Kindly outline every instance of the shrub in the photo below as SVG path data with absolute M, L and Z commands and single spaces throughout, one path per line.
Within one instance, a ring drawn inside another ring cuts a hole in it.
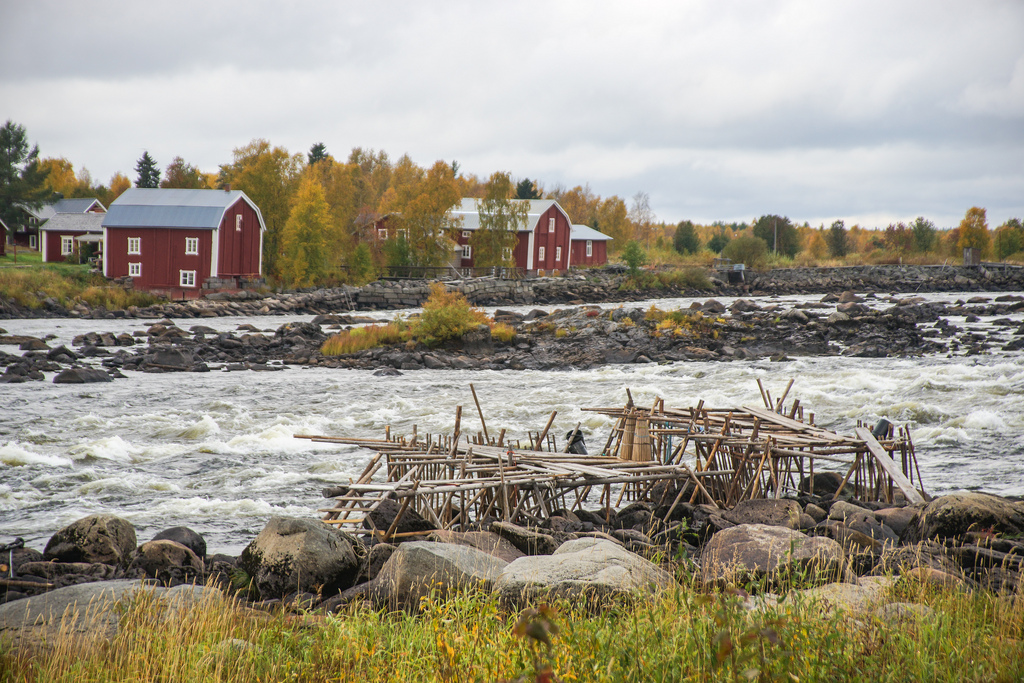
M 626 244 L 622 254 L 622 258 L 629 268 L 629 272 L 630 276 L 635 278 L 639 273 L 639 268 L 647 262 L 647 255 L 636 240 L 631 240 Z
M 674 270 L 656 274 L 656 276 L 660 283 L 665 286 L 669 286 L 684 289 L 694 289 L 705 290 L 713 288 L 706 272 L 703 268 L 692 267 L 679 270 Z
M 496 322 L 491 325 L 491 330 L 492 338 L 500 342 L 508 343 L 514 340 L 516 336 L 516 330 L 511 326 L 505 323 Z
M 423 313 L 413 329 L 414 335 L 429 346 L 435 346 L 450 340 L 460 338 L 476 325 L 489 323 L 488 319 L 483 312 L 470 306 L 464 295 L 458 292 L 449 292 L 443 284 L 435 282 L 431 286 L 431 293 L 423 307 Z
M 565 337 L 568 335 L 568 331 L 564 328 L 558 328 L 555 330 L 554 337 L 560 339 Z
M 743 263 L 752 268 L 762 268 L 767 261 L 768 248 L 766 242 L 758 237 L 742 236 L 733 239 L 723 248 L 722 255 L 737 263 Z
M 358 352 L 366 349 L 398 343 L 409 339 L 410 333 L 409 326 L 399 322 L 394 322 L 386 325 L 370 325 L 343 331 L 328 338 L 321 347 L 321 353 L 325 356 L 334 356 Z

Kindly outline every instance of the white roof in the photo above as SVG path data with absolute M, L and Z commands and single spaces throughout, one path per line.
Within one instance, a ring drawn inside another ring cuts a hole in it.
M 535 230 L 542 215 L 554 206 L 568 218 L 564 211 L 555 200 L 548 199 L 536 200 L 523 200 L 515 199 L 510 201 L 517 203 L 525 202 L 528 206 L 527 221 L 526 226 L 519 230 L 531 232 Z M 463 219 L 462 230 L 479 230 L 479 205 L 482 200 L 475 198 L 464 198 L 459 206 L 451 211 L 452 217 L 459 217 Z
M 615 239 L 610 236 L 600 232 L 588 226 L 580 224 L 573 224 L 571 227 L 571 240 L 605 241 Z

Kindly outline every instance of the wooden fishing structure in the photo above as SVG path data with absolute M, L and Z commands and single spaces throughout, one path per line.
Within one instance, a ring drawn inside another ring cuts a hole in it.
M 297 436 L 315 441 L 361 446 L 376 452 L 357 480 L 322 491 L 334 504 L 321 510 L 325 522 L 348 531 L 393 540 L 401 516 L 410 508 L 438 529 L 464 529 L 489 517 L 531 527 L 560 510 L 595 509 L 606 512 L 626 501 L 651 500 L 667 521 L 680 503 L 703 503 L 727 509 L 752 498 L 777 498 L 802 492 L 814 494 L 815 475 L 825 470 L 845 474 L 835 496 L 850 494 L 859 499 L 893 502 L 899 494 L 911 503 L 926 500 L 910 432 L 882 420 L 872 431 L 859 424 L 853 436 L 846 436 L 815 426 L 813 413 L 806 422 L 799 400 L 783 409 L 793 381 L 776 402 L 758 380 L 763 405 L 724 409 L 707 407 L 702 400 L 689 408 L 671 408 L 660 398 L 648 407 L 637 406 L 627 388 L 627 405 L 616 408 L 584 408 L 610 417 L 615 421 L 600 454 L 584 455 L 556 450 L 550 431 L 557 413 L 553 411 L 543 429 L 512 445 L 503 429 L 496 438 L 489 434 L 475 389 L 470 385 L 482 428 L 475 436 L 462 433 L 462 406 L 456 408 L 455 426 L 451 435 L 427 435 L 393 436 L 386 426 L 384 440 L 308 435 Z M 370 513 L 388 498 L 401 506 L 389 529 L 375 529 Z

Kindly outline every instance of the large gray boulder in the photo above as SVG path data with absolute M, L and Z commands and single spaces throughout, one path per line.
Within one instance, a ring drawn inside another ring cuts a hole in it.
M 959 492 L 937 498 L 926 505 L 908 524 L 901 538 L 903 544 L 935 539 L 961 539 L 970 531 L 987 531 L 997 535 L 1024 535 L 1024 510 L 1021 505 L 995 495 L 973 492 Z
M 400 544 L 384 565 L 375 581 L 375 593 L 379 600 L 393 609 L 399 608 L 413 610 L 419 607 L 421 598 L 428 596 L 435 589 L 441 598 L 463 589 L 478 587 L 488 591 L 501 572 L 508 563 L 490 554 L 466 545 L 419 541 Z
M 203 583 L 205 566 L 202 558 L 189 548 L 173 540 L 152 540 L 140 546 L 133 555 L 128 570 L 139 569 L 145 573 L 146 577 L 155 579 L 167 586 L 174 586 L 186 583 Z
M 83 367 L 77 367 L 64 369 L 53 378 L 53 383 L 62 384 L 97 383 L 110 382 L 114 379 L 106 372 L 99 369 Z
M 549 555 L 555 552 L 561 543 L 552 535 L 537 532 L 509 522 L 495 522 L 490 525 L 490 531 L 504 539 L 524 554 L 529 555 Z
M 282 598 L 293 592 L 316 592 L 320 590 L 325 597 L 352 586 L 359 572 L 360 564 L 349 537 L 319 521 L 279 517 L 273 517 L 262 531 L 244 550 L 239 559 L 239 566 L 248 573 L 263 599 Z
M 475 532 L 460 532 L 445 530 L 439 530 L 430 534 L 426 540 L 441 543 L 449 543 L 473 547 L 496 557 L 508 563 L 525 555 L 510 542 L 494 533 L 485 531 Z
M 60 530 L 51 537 L 44 551 L 44 559 L 61 562 L 88 563 L 99 563 L 126 566 L 132 553 L 136 548 L 137 540 L 134 526 L 125 519 L 107 514 L 95 514 L 76 521 Z
M 798 501 L 779 499 L 750 499 L 740 502 L 732 509 L 722 513 L 723 518 L 734 524 L 763 524 L 771 526 L 779 526 L 794 530 L 799 528 L 802 510 Z
M 640 592 L 648 592 L 669 587 L 673 582 L 672 576 L 651 562 L 610 541 L 594 538 L 581 538 L 563 543 L 551 556 L 531 556 L 518 559 L 506 566 L 494 586 L 494 590 L 505 603 L 518 604 L 544 597 L 578 599 L 600 604 L 610 599 L 631 597 Z
M 719 585 L 730 582 L 756 581 L 766 578 L 770 581 L 775 581 L 797 572 L 808 572 L 809 576 L 822 582 L 832 581 L 844 575 L 845 557 L 842 547 L 832 539 L 821 537 L 809 537 L 799 532 L 781 527 L 758 524 L 745 524 L 722 530 L 715 534 L 703 548 L 700 559 L 701 568 L 700 577 L 705 585 Z
M 60 634 L 60 638 L 71 637 L 77 639 L 111 639 L 117 634 L 119 613 L 114 607 L 121 601 L 129 599 L 138 591 L 149 591 L 169 604 L 182 607 L 206 597 L 220 595 L 218 589 L 199 586 L 181 586 L 171 589 L 144 585 L 142 581 L 122 579 L 70 586 L 18 601 L 0 605 L 0 640 L 10 639 L 15 647 L 32 647 L 51 642 Z

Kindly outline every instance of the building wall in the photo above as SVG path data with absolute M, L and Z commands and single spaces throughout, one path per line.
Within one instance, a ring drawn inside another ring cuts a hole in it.
M 42 253 L 43 261 L 53 263 L 63 262 L 68 258 L 61 253 L 61 243 L 63 237 L 77 237 L 82 235 L 89 234 L 85 231 L 66 231 L 40 230 L 40 250 Z M 78 250 L 81 246 L 76 243 L 75 250 Z
M 211 275 L 212 241 L 212 231 L 200 229 L 146 228 L 107 228 L 106 257 L 106 278 L 116 278 L 129 276 L 129 263 L 141 263 L 141 276 L 133 278 L 134 288 L 164 292 L 171 296 L 183 296 L 187 298 L 199 296 L 202 282 Z M 180 270 L 196 270 L 195 287 L 181 288 Z M 186 238 L 199 238 L 198 255 L 186 255 Z M 140 238 L 140 255 L 127 254 L 128 238 Z
M 262 275 L 261 252 L 261 234 L 258 216 L 255 210 L 244 200 L 240 199 L 226 211 L 218 231 L 218 257 L 217 276 L 223 278 L 243 276 L 247 277 Z M 241 216 L 240 231 L 237 217 Z
M 586 251 L 586 244 L 587 240 L 572 240 L 572 255 L 571 266 L 581 266 L 602 265 L 607 263 L 607 240 L 592 240 L 592 255 L 587 258 Z
M 549 272 L 553 270 L 565 270 L 569 262 L 569 257 L 571 226 L 566 216 L 558 209 L 557 205 L 552 205 L 540 218 L 534 232 L 533 259 L 533 269 Z M 550 221 L 554 217 L 554 230 L 550 230 Z M 544 247 L 544 258 L 540 259 L 541 247 Z M 559 255 L 559 246 L 561 250 Z

